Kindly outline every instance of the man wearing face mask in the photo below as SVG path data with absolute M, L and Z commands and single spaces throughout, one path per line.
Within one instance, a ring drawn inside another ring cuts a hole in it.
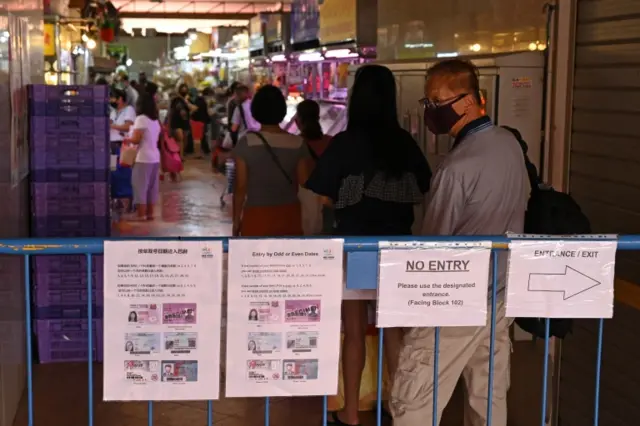
M 439 63 L 428 69 L 423 102 L 425 124 L 434 134 L 448 134 L 455 138 L 454 145 L 437 170 L 431 184 L 422 231 L 422 235 L 502 235 L 508 232 L 522 233 L 527 202 L 530 191 L 522 149 L 512 133 L 494 124 L 481 108 L 477 68 L 469 62 L 453 58 Z M 487 327 L 442 327 L 439 334 L 438 421 L 461 375 L 466 387 L 465 426 L 487 426 L 487 418 L 489 358 L 494 357 L 492 412 L 491 426 L 507 426 L 507 393 L 509 386 L 511 344 L 509 334 L 510 320 L 505 318 L 504 297 L 506 258 L 500 257 L 498 284 L 494 352 L 490 353 L 491 329 L 491 278 L 489 281 Z M 406 333 L 393 386 L 391 407 L 395 426 L 418 426 L 432 423 L 433 409 L 433 373 L 435 328 L 412 328 Z

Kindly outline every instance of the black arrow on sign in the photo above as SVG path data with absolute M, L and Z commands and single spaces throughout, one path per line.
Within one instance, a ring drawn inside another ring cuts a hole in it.
M 567 300 L 577 295 L 585 292 L 601 284 L 602 283 L 567 265 L 563 273 L 529 273 L 528 290 L 536 292 L 552 292 L 563 293 L 563 299 Z

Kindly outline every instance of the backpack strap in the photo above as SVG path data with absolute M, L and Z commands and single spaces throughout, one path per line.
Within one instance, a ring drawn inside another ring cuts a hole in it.
M 537 192 L 539 189 L 540 181 L 536 167 L 530 160 L 527 153 L 528 151 L 528 147 L 522 136 L 518 130 L 507 126 L 500 126 L 510 132 L 511 132 L 519 144 L 521 148 L 523 153 L 524 161 L 527 171 L 528 178 L 531 188 L 531 192 Z

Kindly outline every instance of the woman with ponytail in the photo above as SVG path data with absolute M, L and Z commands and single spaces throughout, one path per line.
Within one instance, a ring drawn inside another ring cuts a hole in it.
M 429 187 L 431 171 L 424 155 L 411 135 L 401 127 L 398 121 L 395 78 L 388 68 L 378 65 L 364 65 L 357 71 L 349 102 L 347 130 L 336 135 L 321 157 L 306 184 L 306 188 L 330 201 L 334 208 L 335 222 L 333 236 L 392 236 L 411 235 L 414 218 L 414 206 L 421 203 Z M 368 304 L 366 298 L 375 299 L 375 295 L 365 295 L 346 289 L 343 294 L 342 319 L 344 337 L 342 355 L 342 367 L 344 387 L 344 408 L 338 412 L 330 413 L 329 424 L 340 426 L 354 426 L 360 424 L 359 412 L 360 388 L 366 356 L 365 341 L 368 322 Z M 389 374 L 394 373 L 402 340 L 401 328 L 385 329 L 384 347 Z

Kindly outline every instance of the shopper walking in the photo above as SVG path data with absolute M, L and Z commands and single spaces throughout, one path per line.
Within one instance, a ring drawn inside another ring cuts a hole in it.
M 137 116 L 133 125 L 133 132 L 131 138 L 125 139 L 125 143 L 137 145 L 138 149 L 132 173 L 132 180 L 134 196 L 138 219 L 154 220 L 154 206 L 158 202 L 159 192 L 160 154 L 158 146 L 161 129 L 161 125 L 158 119 L 158 110 L 154 99 L 150 94 L 142 93 L 139 98 L 137 108 Z
M 265 85 L 257 92 L 251 104 L 251 114 L 263 128 L 261 132 L 249 131 L 240 137 L 233 153 L 236 164 L 233 209 L 233 236 L 294 236 L 303 235 L 301 206 L 298 197 L 299 183 L 307 181 L 311 166 L 311 160 L 308 149 L 301 137 L 287 133 L 279 127 L 286 114 L 286 102 L 280 90 L 273 86 Z
M 429 187 L 431 172 L 424 155 L 410 134 L 401 127 L 397 119 L 396 82 L 389 68 L 377 65 L 368 65 L 360 68 L 356 74 L 348 109 L 348 123 L 347 130 L 336 135 L 330 145 L 319 158 L 311 176 L 306 183 L 307 188 L 324 197 L 335 209 L 335 235 L 346 236 L 387 236 L 410 235 L 414 219 L 414 206 L 422 202 Z M 344 338 L 342 354 L 345 405 L 342 411 L 331 414 L 330 423 L 336 425 L 359 425 L 360 421 L 358 410 L 360 397 L 359 393 L 366 356 L 365 349 L 365 340 L 368 321 L 368 302 L 364 300 L 352 300 L 363 296 L 345 291 L 342 312 Z M 391 375 L 395 370 L 401 339 L 400 329 L 387 329 L 384 340 L 387 364 Z
M 169 124 L 172 134 L 176 141 L 180 146 L 180 154 L 182 159 L 184 160 L 185 147 L 188 140 L 188 135 L 190 131 L 190 116 L 197 108 L 188 101 L 189 90 L 187 85 L 183 82 L 178 89 L 178 95 L 173 98 L 170 104 L 169 113 Z

